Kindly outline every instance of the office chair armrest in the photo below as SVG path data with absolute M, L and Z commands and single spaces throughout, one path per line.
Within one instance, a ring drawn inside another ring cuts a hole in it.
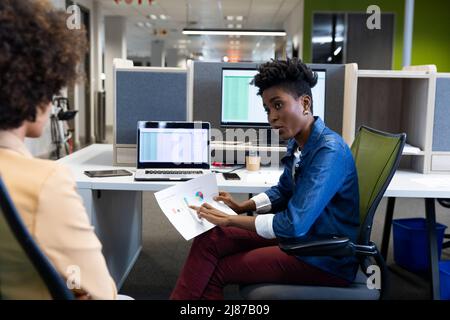
M 281 250 L 290 255 L 301 256 L 327 256 L 340 257 L 351 256 L 355 255 L 355 246 L 349 239 L 344 237 L 340 238 L 334 237 L 335 238 L 317 240 L 305 242 L 300 241 L 298 242 L 280 243 L 279 246 Z

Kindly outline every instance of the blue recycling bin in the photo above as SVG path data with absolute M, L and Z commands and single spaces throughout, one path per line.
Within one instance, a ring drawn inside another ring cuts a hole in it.
M 426 220 L 423 218 L 409 218 L 405 219 L 397 219 L 393 221 L 394 257 L 395 262 L 402 267 L 412 272 L 421 273 L 429 270 L 430 266 L 429 249 L 426 225 Z M 438 256 L 440 258 L 445 229 L 448 227 L 440 223 L 436 223 L 436 235 L 438 251 Z
M 439 263 L 440 277 L 440 298 L 443 300 L 450 300 L 450 261 L 442 261 Z

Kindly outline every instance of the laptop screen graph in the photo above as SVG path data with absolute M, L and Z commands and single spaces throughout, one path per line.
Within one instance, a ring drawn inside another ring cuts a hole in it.
M 156 128 L 141 128 L 139 131 L 140 146 L 139 151 L 139 163 L 187 163 L 199 164 L 208 162 L 208 144 L 209 134 L 207 129 Z

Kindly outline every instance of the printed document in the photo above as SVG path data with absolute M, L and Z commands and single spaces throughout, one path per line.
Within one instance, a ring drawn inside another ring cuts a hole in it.
M 191 205 L 200 207 L 203 203 L 207 203 L 224 213 L 236 215 L 234 211 L 222 202 L 218 202 L 212 199 L 219 193 L 215 174 L 209 174 L 176 185 L 155 193 L 156 200 L 165 215 L 181 235 L 187 240 L 191 239 L 213 228 L 215 225 L 204 219 L 199 219 L 196 211 L 188 207 Z

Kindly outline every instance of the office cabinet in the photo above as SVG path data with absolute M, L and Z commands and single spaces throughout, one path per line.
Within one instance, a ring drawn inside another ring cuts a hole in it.
M 356 104 L 346 112 L 353 113 L 355 134 L 360 125 L 364 125 L 392 133 L 406 132 L 407 136 L 407 143 L 399 168 L 424 173 L 450 172 L 450 74 L 436 73 L 436 66 L 430 66 L 408 67 L 400 71 L 362 70 L 358 70 L 358 77 L 356 87 Z

